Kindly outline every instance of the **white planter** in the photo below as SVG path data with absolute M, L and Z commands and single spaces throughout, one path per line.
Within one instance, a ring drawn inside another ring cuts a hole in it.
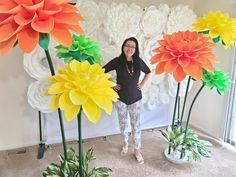
M 167 147 L 164 152 L 164 154 L 167 160 L 173 163 L 178 164 L 182 164 L 190 162 L 184 157 L 181 159 L 180 158 L 181 153 L 179 151 L 175 151 L 173 152 L 172 150 L 170 154 L 168 154 L 168 150 L 169 148 Z

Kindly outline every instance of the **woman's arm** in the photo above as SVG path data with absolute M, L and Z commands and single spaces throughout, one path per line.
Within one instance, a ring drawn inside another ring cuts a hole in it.
M 105 73 L 109 72 L 116 69 L 117 65 L 117 59 L 115 59 L 117 58 L 113 59 L 110 61 L 104 66 L 102 67 L 105 69 Z
M 137 86 L 139 90 L 140 89 L 141 90 L 144 86 L 147 81 L 150 77 L 151 73 L 147 73 L 149 74 L 145 74 L 141 82 L 140 83 L 139 82 Z

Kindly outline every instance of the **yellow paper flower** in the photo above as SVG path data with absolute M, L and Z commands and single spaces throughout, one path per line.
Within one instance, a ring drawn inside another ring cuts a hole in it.
M 213 12 L 211 11 L 206 15 L 201 18 L 197 18 L 197 20 L 193 25 L 193 30 L 207 34 L 212 38 L 215 43 L 220 42 L 226 47 L 224 48 L 228 48 L 234 45 L 234 41 L 236 38 L 236 19 L 230 17 L 228 13 L 223 13 L 219 11 Z
M 70 121 L 78 115 L 82 105 L 82 108 L 85 114 L 91 122 L 96 123 L 99 119 L 101 115 L 101 109 L 104 109 L 110 115 L 112 111 L 112 101 L 117 101 L 118 95 L 111 87 L 116 85 L 116 84 L 108 80 L 111 76 L 111 74 L 105 73 L 103 72 L 106 71 L 97 64 L 90 65 L 87 60 L 82 63 L 74 59 L 71 63 L 67 64 L 65 68 L 59 68 L 57 75 L 49 77 L 48 81 L 52 83 L 46 94 L 55 95 L 51 102 L 51 109 L 54 110 L 58 108 L 64 111 L 65 117 L 67 121 Z

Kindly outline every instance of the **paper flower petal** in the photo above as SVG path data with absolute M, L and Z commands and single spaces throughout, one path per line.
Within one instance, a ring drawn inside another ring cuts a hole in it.
M 59 74 L 56 75 L 49 78 L 49 82 L 53 82 L 47 92 L 50 95 L 54 95 L 54 97 L 61 97 L 52 100 L 52 105 L 58 106 L 65 112 L 65 116 L 68 121 L 71 121 L 79 112 L 82 106 L 83 110 L 85 114 L 91 122 L 96 123 L 99 119 L 101 115 L 101 109 L 104 109 L 109 115 L 112 110 L 112 102 L 117 101 L 118 97 L 117 93 L 111 88 L 116 84 L 108 80 L 111 77 L 110 74 L 104 73 L 105 70 L 103 69 L 97 64 L 90 65 L 87 60 L 81 63 L 76 60 L 74 60 L 68 64 L 67 64 L 65 68 L 60 68 Z M 58 104 L 54 103 L 58 100 Z
M 197 19 L 195 23 L 193 25 L 193 29 L 196 31 L 205 33 L 210 36 L 215 43 L 219 43 L 219 42 L 223 44 L 225 48 L 228 48 L 233 46 L 236 38 L 236 20 L 235 18 L 231 18 L 228 13 L 222 13 L 221 11 L 217 11 L 215 12 L 211 11 L 202 17 Z
M 186 32 L 176 32 L 170 35 L 164 35 L 164 39 L 159 41 L 159 47 L 153 51 L 157 53 L 151 58 L 151 63 L 153 64 L 157 63 L 156 68 L 156 74 L 160 74 L 164 72 L 167 73 L 172 73 L 177 82 L 180 82 L 188 75 L 192 77 L 197 80 L 200 80 L 202 76 L 202 69 L 205 69 L 211 71 L 213 70 L 213 64 L 216 60 L 216 57 L 213 52 L 212 47 L 214 46 L 211 42 L 209 37 L 206 37 L 196 32 L 184 31 Z M 205 61 L 202 60 L 203 57 Z
M 146 37 L 151 37 L 158 34 L 162 34 L 166 25 L 167 19 L 168 14 L 164 11 L 162 11 L 154 6 L 149 6 L 151 7 L 146 8 L 143 15 L 142 15 L 140 23 L 140 28 L 143 32 Z
M 104 12 L 100 10 L 100 9 L 97 3 L 91 0 L 85 0 L 87 1 L 82 1 L 78 7 L 80 8 L 80 12 L 84 18 L 85 20 L 85 21 L 81 23 L 82 28 L 88 33 L 86 34 L 90 34 L 97 30 L 101 24 L 102 19 L 100 18 L 100 14 L 101 12 L 104 13 Z
M 23 62 L 25 71 L 32 77 L 38 80 L 42 80 L 47 78 L 51 75 L 50 70 L 48 65 L 47 60 L 45 56 L 45 53 L 43 49 L 39 47 L 36 47 L 33 52 L 29 53 L 25 53 L 23 57 Z M 49 47 L 52 60 L 53 63 L 55 68 L 57 68 L 60 66 L 64 66 L 64 62 L 56 58 L 56 50 L 54 49 L 55 43 L 56 42 L 52 41 L 51 42 Z
M 180 31 L 184 31 L 192 28 L 192 25 L 196 18 L 196 15 L 192 9 L 191 9 L 186 5 L 178 5 L 171 8 L 166 27 L 166 29 L 165 33 L 170 34 L 174 32 Z
M 83 32 L 80 28 L 80 22 L 84 20 L 78 13 L 78 9 L 69 4 L 68 5 L 69 0 L 59 0 L 61 1 L 47 0 L 27 1 L 19 0 L 13 1 L 5 1 L 1 2 L 0 13 L 0 55 L 7 54 L 10 50 L 12 46 L 8 39 L 13 39 L 18 41 L 20 47 L 23 51 L 28 53 L 32 51 L 36 46 L 39 41 L 39 33 L 45 33 L 49 34 L 56 40 L 61 44 L 69 47 L 72 42 L 72 38 L 69 30 L 75 31 L 83 33 Z M 10 44 L 6 47 L 1 47 L 5 44 Z
M 107 14 L 105 18 L 106 23 L 104 23 L 104 30 L 105 32 L 111 39 L 116 45 L 121 46 L 121 45 L 125 38 L 132 36 L 136 36 L 137 32 L 138 34 L 140 17 L 141 14 L 135 10 L 131 8 L 126 4 L 123 3 L 119 4 L 112 3 L 110 8 L 107 10 Z
M 46 92 L 50 85 L 47 81 L 43 81 L 43 80 L 41 81 L 36 81 L 32 83 L 29 85 L 27 94 L 28 98 L 28 102 L 32 108 L 36 109 L 37 110 L 41 111 L 45 113 L 52 112 L 50 109 L 50 102 L 52 98 L 52 96 L 45 96 L 45 92 Z

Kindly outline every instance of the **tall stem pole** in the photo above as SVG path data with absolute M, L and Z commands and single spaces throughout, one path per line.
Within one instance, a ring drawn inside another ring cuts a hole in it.
M 186 124 L 185 128 L 185 132 L 183 142 L 185 142 L 188 129 L 189 125 L 190 117 L 192 109 L 193 106 L 196 100 L 203 88 L 204 88 L 205 85 L 204 82 L 196 94 L 191 104 L 188 115 Z M 181 155 L 181 160 L 183 157 L 183 150 L 182 148 Z
M 79 147 L 78 145 L 79 155 L 79 171 L 80 177 L 84 177 L 83 169 L 84 169 L 83 157 L 84 157 L 83 153 L 83 149 L 82 134 L 82 129 L 81 122 L 82 124 L 81 117 L 81 109 L 78 115 L 77 114 L 78 129 L 78 137 L 79 141 L 78 143 Z
M 173 114 L 172 123 L 171 125 L 173 130 L 175 119 L 175 117 L 177 105 L 179 95 L 180 83 L 178 83 L 177 88 L 175 100 L 174 110 Z M 171 146 L 169 144 L 168 154 L 170 154 L 171 150 Z
M 189 76 L 187 84 L 186 91 L 185 93 L 183 106 L 181 116 L 180 125 L 182 128 L 182 125 L 184 113 L 186 103 L 188 92 L 191 79 L 191 76 Z
M 177 102 L 178 107 L 178 111 L 177 115 L 178 121 L 177 123 L 179 126 L 180 122 L 180 104 L 181 106 L 180 100 L 180 96 L 178 96 L 178 104 Z
M 60 124 L 60 126 L 62 138 L 64 153 L 64 157 L 66 161 L 67 159 L 67 151 L 66 142 L 64 128 L 62 117 L 61 111 L 62 110 L 58 109 L 58 113 Z M 54 77 L 55 73 L 53 65 L 49 51 L 50 50 L 46 50 L 44 49 L 46 56 L 49 66 L 52 77 L 53 75 Z

